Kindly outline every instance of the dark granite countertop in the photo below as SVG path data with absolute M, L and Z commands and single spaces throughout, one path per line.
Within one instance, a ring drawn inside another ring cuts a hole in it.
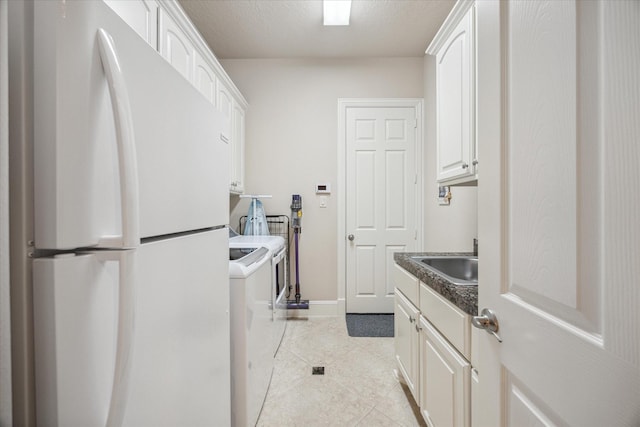
M 421 281 L 444 297 L 446 299 L 465 312 L 473 316 L 477 316 L 478 312 L 477 304 L 478 296 L 478 286 L 464 286 L 456 285 L 429 270 L 417 261 L 411 259 L 411 256 L 427 256 L 450 255 L 461 255 L 468 256 L 472 254 L 468 253 L 439 253 L 433 252 L 411 253 L 403 253 L 395 252 L 394 259 L 397 264 L 415 276 Z

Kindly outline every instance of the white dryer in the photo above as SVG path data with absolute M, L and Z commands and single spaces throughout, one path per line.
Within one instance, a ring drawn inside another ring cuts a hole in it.
M 264 247 L 246 247 L 229 249 L 230 294 L 231 364 L 231 426 L 255 426 L 267 393 L 273 370 L 274 357 L 271 350 L 273 321 L 272 316 L 270 284 L 271 280 L 271 251 Z
M 268 284 L 271 294 L 271 302 L 273 326 L 271 332 L 272 340 L 271 347 L 275 356 L 283 337 L 286 328 L 287 310 L 287 294 L 288 276 L 289 272 L 288 267 L 288 255 L 286 250 L 285 239 L 280 236 L 265 236 L 237 235 L 229 239 L 230 248 L 266 247 L 270 250 L 271 260 L 271 279 Z

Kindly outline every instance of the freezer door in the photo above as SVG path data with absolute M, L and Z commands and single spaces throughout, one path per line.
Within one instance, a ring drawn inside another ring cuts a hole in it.
M 146 237 L 199 229 L 228 223 L 228 144 L 220 138 L 224 121 L 220 112 L 102 1 L 80 1 L 74 2 L 36 1 L 34 17 L 34 158 L 35 182 L 35 239 L 37 248 L 63 249 L 96 246 L 103 242 L 116 241 L 106 237 L 122 235 L 122 218 L 128 218 L 125 211 L 138 203 L 139 235 Z M 105 30 L 103 40 L 110 40 L 115 60 L 110 62 L 102 56 L 99 29 Z M 105 67 L 112 67 L 111 74 L 123 81 L 122 86 L 106 78 Z M 131 150 L 116 148 L 121 141 L 134 144 Z M 125 186 L 128 194 L 120 191 L 121 183 L 131 181 L 138 185 Z M 126 154 L 135 158 L 120 158 Z
M 134 354 L 129 398 L 123 426 L 230 426 L 230 335 L 228 257 L 228 230 L 222 229 L 142 245 L 138 251 L 137 260 L 138 281 L 134 343 Z
M 228 255 L 228 231 L 223 229 L 143 244 L 138 250 L 98 252 L 84 255 L 68 255 L 37 259 L 33 262 L 34 282 L 34 330 L 37 421 L 39 426 L 162 426 L 197 425 L 230 426 L 230 341 Z M 122 282 L 129 274 L 133 274 L 132 285 L 123 289 Z M 127 300 L 133 301 L 133 309 L 129 313 Z
M 119 288 L 121 262 L 119 257 L 103 253 L 77 256 L 72 254 L 33 260 L 34 335 L 36 414 L 39 426 L 104 426 L 109 416 L 115 374 L 118 332 Z M 116 396 L 114 404 L 126 400 Z M 126 252 L 125 257 L 135 256 L 133 252 Z M 126 399 L 126 386 L 123 392 Z M 131 356 L 129 351 L 124 356 Z

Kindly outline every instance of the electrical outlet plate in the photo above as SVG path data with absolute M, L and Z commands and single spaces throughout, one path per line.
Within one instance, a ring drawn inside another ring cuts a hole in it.
M 326 369 L 322 366 L 315 366 L 313 367 L 312 368 L 312 375 L 324 375 L 324 369 Z
M 439 205 L 441 205 L 445 206 L 450 205 L 450 201 L 451 197 L 450 188 L 449 186 L 439 186 L 438 189 L 438 201 Z

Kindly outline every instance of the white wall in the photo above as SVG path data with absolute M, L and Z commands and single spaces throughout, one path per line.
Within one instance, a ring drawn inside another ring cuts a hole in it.
M 436 90 L 435 79 L 435 57 L 426 54 L 424 61 L 425 114 L 424 185 L 425 190 L 424 209 L 425 214 L 424 231 L 424 250 L 440 252 L 471 252 L 473 248 L 473 238 L 477 238 L 477 187 L 451 187 L 452 198 L 449 206 L 439 206 L 438 201 L 438 186 L 436 182 L 436 158 L 435 95 Z
M 273 199 L 262 200 L 267 214 L 290 214 L 291 194 L 301 194 L 303 198 L 302 233 L 300 243 L 300 280 L 303 299 L 336 301 L 337 297 L 337 257 L 336 253 L 337 215 L 337 108 L 337 98 L 422 98 L 424 78 L 422 58 L 380 58 L 372 59 L 286 60 L 271 59 L 221 60 L 222 65 L 249 102 L 246 120 L 245 194 L 273 194 Z M 231 225 L 237 228 L 238 218 L 247 213 L 249 200 L 231 196 Z M 328 200 L 328 208 L 320 208 L 314 189 L 315 183 L 330 182 L 333 191 Z

